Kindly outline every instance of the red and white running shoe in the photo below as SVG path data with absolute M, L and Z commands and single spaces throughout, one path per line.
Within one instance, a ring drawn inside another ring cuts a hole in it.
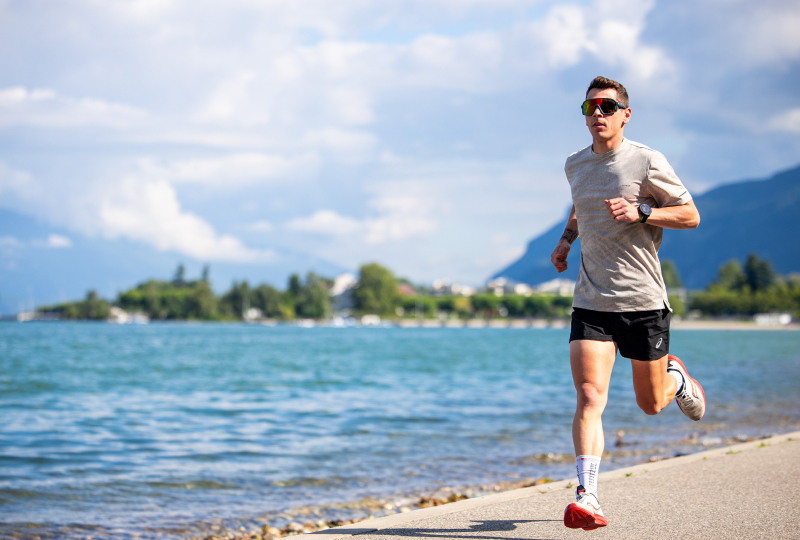
M 609 523 L 604 516 L 599 504 L 596 494 L 586 492 L 584 487 L 581 484 L 576 491 L 576 502 L 568 505 L 565 510 L 564 519 L 564 525 L 569 528 L 576 529 L 592 530 L 605 526 Z
M 684 365 L 680 359 L 669 354 L 667 371 L 678 371 L 682 375 L 684 382 L 682 390 L 677 394 L 675 399 L 683 413 L 689 418 L 695 421 L 699 421 L 703 417 L 705 410 L 705 396 L 702 386 L 694 379 L 690 377 Z

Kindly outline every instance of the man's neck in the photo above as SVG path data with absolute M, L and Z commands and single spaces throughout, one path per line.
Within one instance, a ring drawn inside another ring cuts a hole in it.
M 611 139 L 605 140 L 601 140 L 593 139 L 592 150 L 595 154 L 603 154 L 607 153 L 616 149 L 621 145 L 624 140 L 624 137 L 622 133 L 617 134 L 619 135 Z

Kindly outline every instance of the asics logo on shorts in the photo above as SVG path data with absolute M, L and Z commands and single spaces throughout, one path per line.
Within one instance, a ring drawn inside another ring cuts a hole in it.
M 656 342 L 655 348 L 660 348 L 661 345 L 663 341 L 663 338 L 660 338 L 657 343 Z

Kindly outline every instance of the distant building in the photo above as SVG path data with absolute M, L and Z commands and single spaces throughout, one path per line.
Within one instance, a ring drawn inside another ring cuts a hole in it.
M 518 283 L 513 286 L 513 290 L 514 294 L 525 296 L 531 296 L 532 290 L 530 286 L 524 283 Z
M 507 278 L 503 277 L 499 277 L 489 281 L 487 284 L 487 290 L 494 293 L 496 296 L 500 297 L 504 295 L 506 291 L 505 289 L 509 282 Z
M 556 278 L 536 285 L 533 289 L 535 292 L 544 293 L 554 293 L 563 296 L 574 296 L 574 291 L 576 283 L 577 282 L 567 279 Z
M 329 292 L 331 297 L 338 296 L 347 291 L 353 288 L 358 284 L 358 280 L 354 274 L 347 272 L 349 273 L 344 273 L 336 277 L 332 286 Z
M 122 324 L 145 324 L 149 323 L 149 318 L 146 314 L 137 312 L 128 312 L 116 306 L 112 306 L 109 311 L 109 315 L 107 321 L 111 323 Z
M 540 293 L 557 294 L 563 296 L 574 296 L 575 282 L 571 280 L 558 278 L 534 286 L 524 283 L 516 282 L 504 277 L 498 277 L 487 282 L 487 290 L 493 293 L 497 296 L 503 296 L 507 294 L 529 296 L 534 293 Z
M 381 318 L 377 315 L 372 314 L 368 314 L 361 317 L 361 324 L 364 326 L 379 326 L 381 322 Z
M 398 286 L 398 294 L 405 296 L 414 296 L 418 293 L 413 287 L 405 283 L 400 283 Z
M 788 313 L 763 313 L 759 314 L 756 314 L 753 319 L 757 326 L 784 326 L 790 324 L 792 321 L 792 316 Z
M 259 321 L 264 318 L 264 314 L 262 310 L 254 307 L 250 307 L 244 311 L 243 316 L 243 320 L 246 322 L 254 322 Z
M 334 283 L 329 292 L 331 303 L 331 307 L 334 312 L 340 312 L 352 310 L 354 306 L 353 290 L 358 285 L 358 281 L 355 275 L 349 272 L 339 275 L 334 279 Z
M 455 283 L 450 283 L 444 280 L 434 280 L 429 293 L 434 296 L 462 296 L 466 297 L 473 296 L 476 292 L 476 288 Z

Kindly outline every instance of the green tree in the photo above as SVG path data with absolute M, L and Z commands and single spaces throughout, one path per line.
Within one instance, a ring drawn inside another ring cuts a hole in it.
M 664 260 L 661 265 L 664 282 L 667 288 L 682 288 L 682 283 L 676 266 L 672 260 Z
M 261 284 L 252 291 L 251 301 L 251 305 L 261 310 L 266 317 L 275 318 L 281 318 L 285 315 L 281 308 L 283 298 L 280 292 L 275 288 L 266 284 Z
M 469 316 L 473 311 L 473 307 L 470 298 L 464 297 L 459 297 L 454 299 L 453 304 L 453 309 L 458 315 L 460 317 L 464 318 Z
M 322 278 L 310 271 L 306 277 L 305 282 L 300 286 L 295 299 L 295 311 L 298 316 L 309 318 L 322 318 L 328 315 L 331 309 L 329 297 L 329 290 L 330 286 L 329 281 Z
M 492 294 L 480 294 L 472 297 L 472 303 L 476 312 L 488 317 L 491 316 L 496 316 L 500 305 L 502 302 L 502 298 Z
M 191 292 L 186 299 L 186 317 L 192 319 L 207 320 L 217 318 L 217 299 L 208 281 L 204 279 L 196 282 L 192 288 Z
M 744 269 L 745 281 L 752 292 L 765 291 L 775 282 L 775 275 L 769 261 L 760 259 L 755 253 L 751 253 L 746 260 Z
M 520 317 L 525 315 L 526 299 L 524 296 L 514 295 L 503 297 L 503 303 L 507 310 L 509 316 L 514 317 Z
M 396 279 L 390 270 L 375 263 L 364 265 L 360 268 L 359 283 L 353 292 L 355 308 L 363 312 L 383 315 L 393 314 L 400 301 Z
M 670 295 L 668 298 L 670 306 L 673 310 L 673 314 L 677 316 L 681 316 L 685 314 L 685 306 L 683 301 L 679 295 Z
M 758 313 L 791 311 L 796 317 L 800 312 L 800 281 L 791 276 L 781 279 L 776 276 L 769 262 L 758 258 L 756 254 L 750 254 L 746 261 L 744 271 L 737 261 L 731 260 L 720 267 L 717 280 L 706 291 L 692 295 L 690 307 L 711 316 L 734 315 L 752 315 Z
M 227 317 L 242 318 L 243 316 L 244 308 L 250 306 L 251 291 L 248 283 L 246 280 L 241 283 L 234 281 L 230 290 L 225 293 L 220 300 L 219 304 L 221 313 Z
M 730 291 L 741 290 L 746 281 L 745 276 L 738 261 L 734 260 L 730 260 L 719 268 L 718 273 L 718 277 L 712 285 L 717 288 Z
M 202 268 L 201 281 L 205 282 L 210 283 L 210 278 L 209 280 L 210 273 L 210 269 L 209 265 L 204 265 L 203 270 Z
M 290 276 L 287 291 L 287 295 L 293 300 L 298 296 L 300 292 L 301 284 L 298 274 L 295 273 Z
M 182 287 L 186 285 L 185 278 L 185 266 L 181 263 L 177 267 L 173 281 L 173 284 L 177 287 Z
M 111 307 L 108 301 L 100 298 L 95 290 L 90 290 L 80 308 L 80 318 L 85 319 L 105 319 L 109 316 L 110 308 Z

